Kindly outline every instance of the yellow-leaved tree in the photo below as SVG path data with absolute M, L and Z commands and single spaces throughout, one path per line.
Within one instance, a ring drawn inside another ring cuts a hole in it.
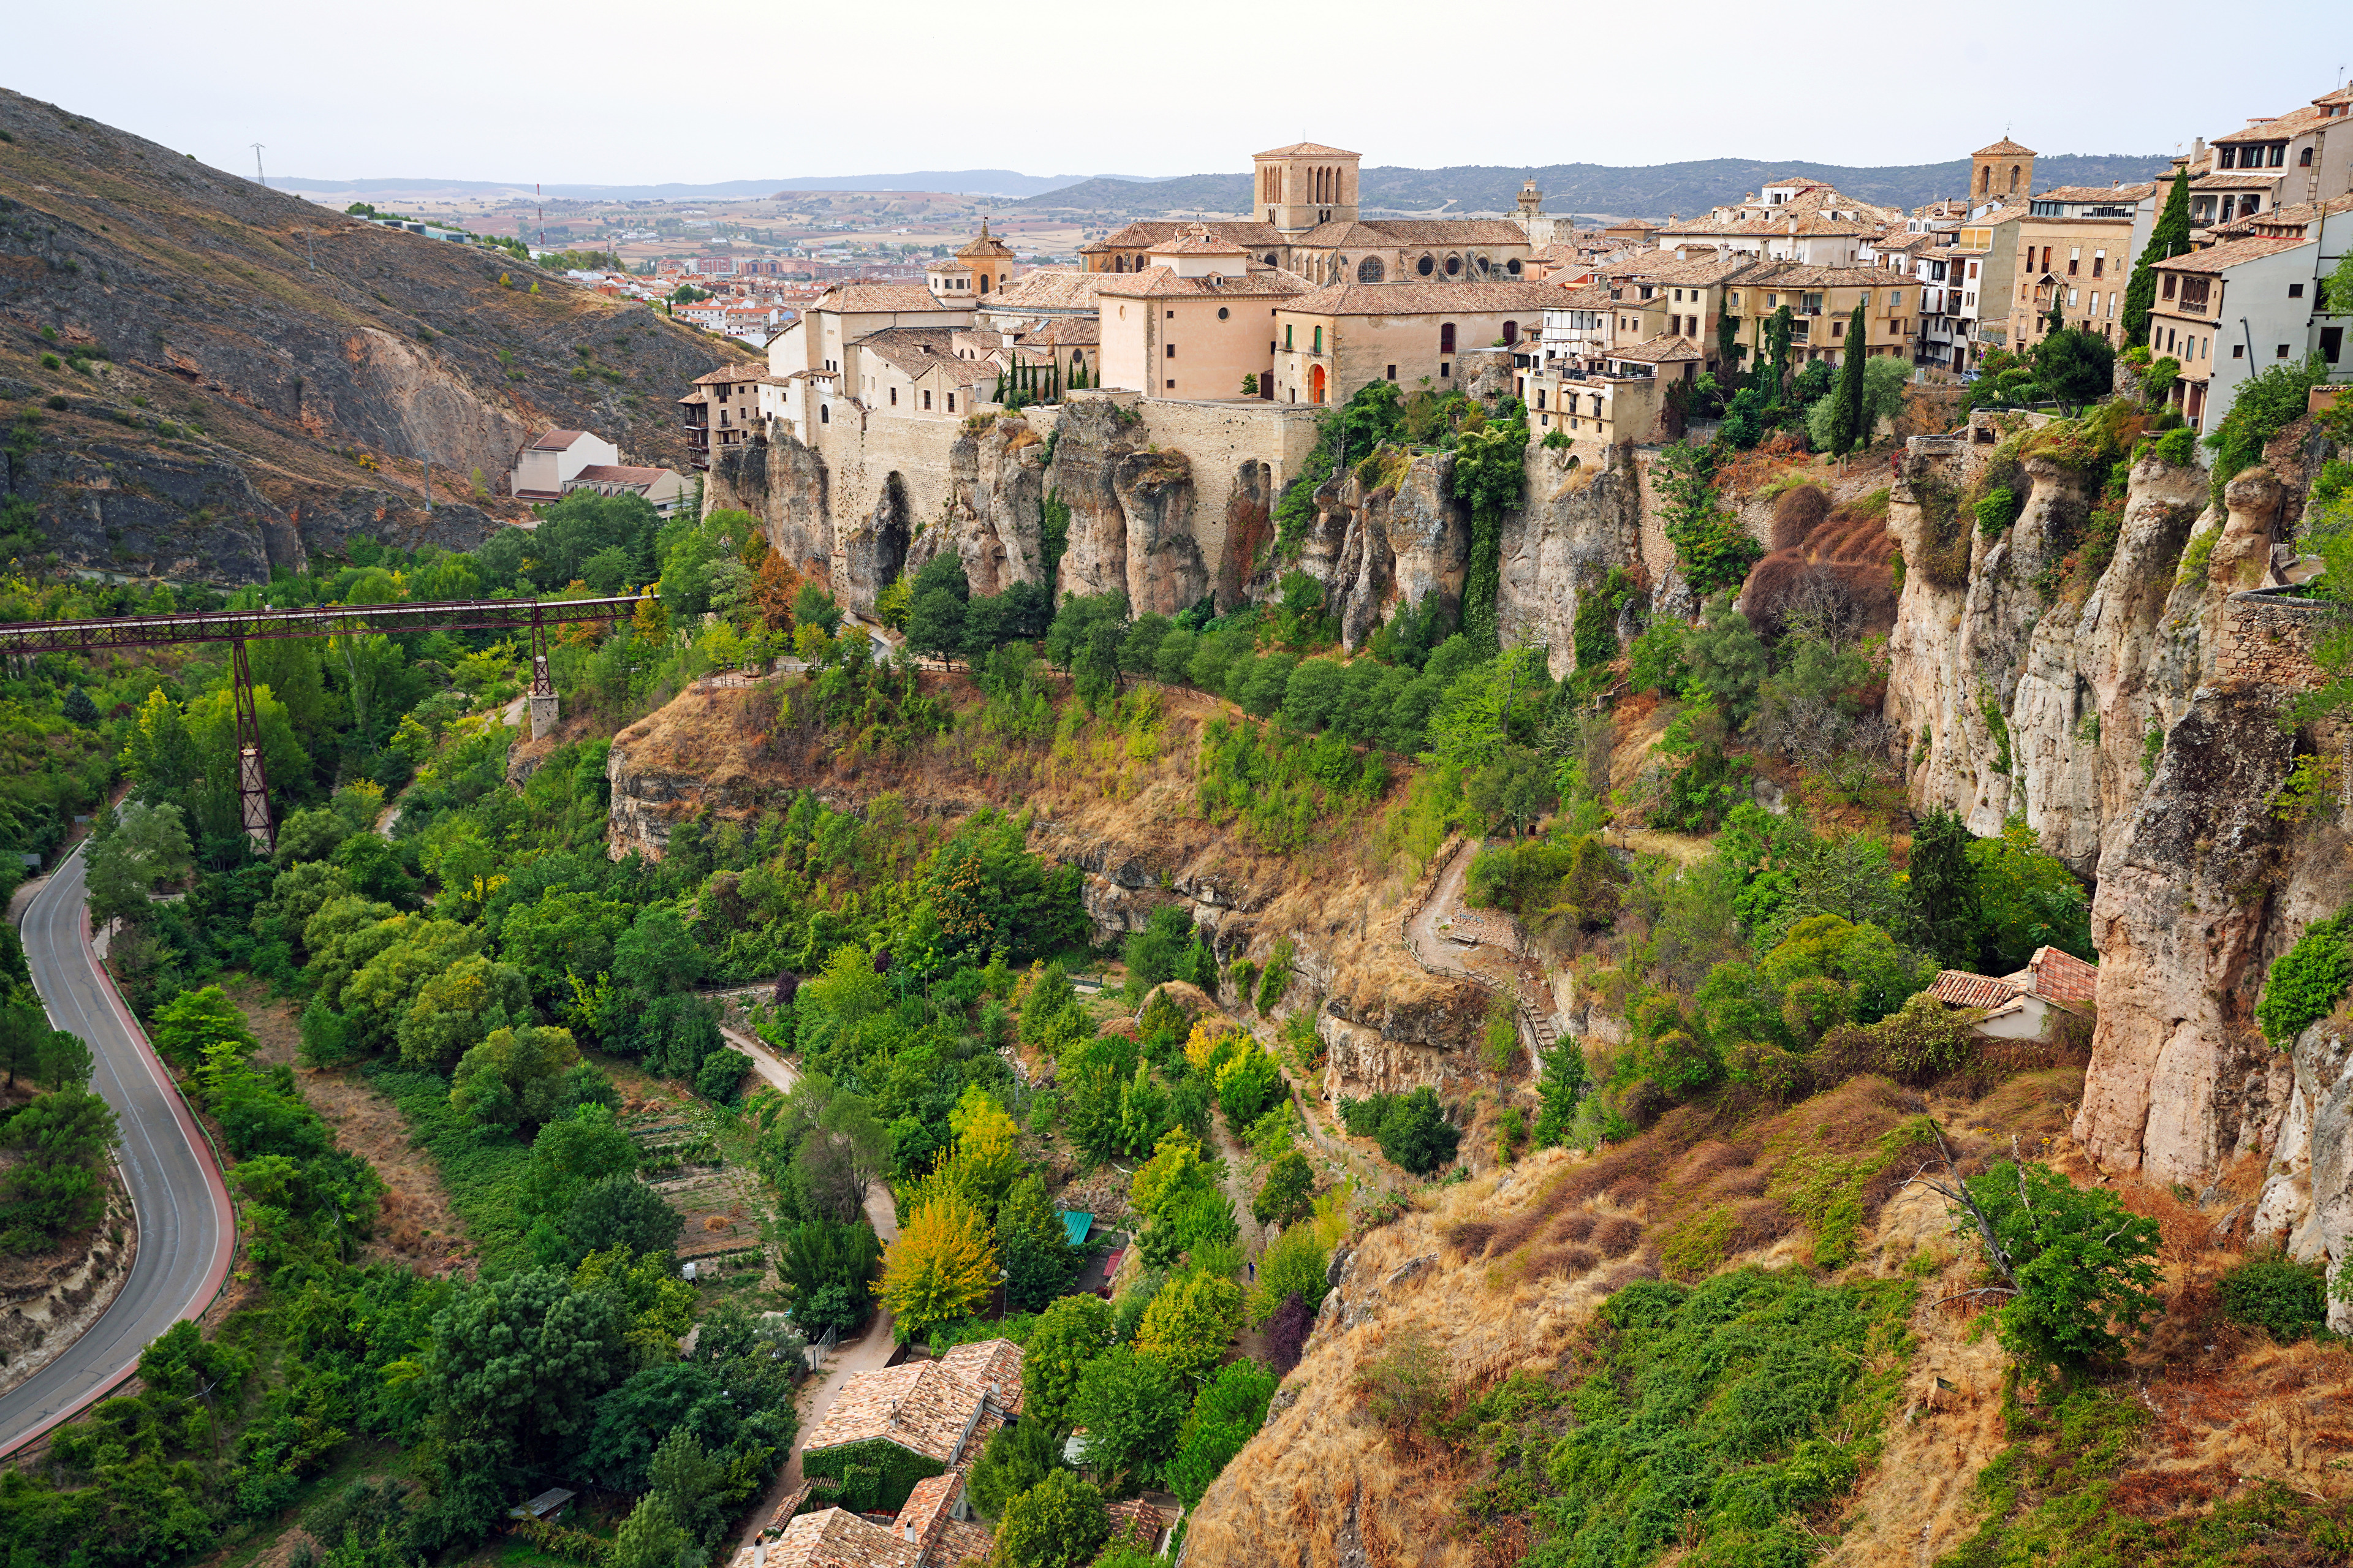
M 967 1316 L 987 1301 L 997 1274 L 988 1223 L 977 1208 L 954 1192 L 938 1192 L 910 1214 L 887 1252 L 879 1295 L 912 1337 L 925 1335 L 934 1326 Z

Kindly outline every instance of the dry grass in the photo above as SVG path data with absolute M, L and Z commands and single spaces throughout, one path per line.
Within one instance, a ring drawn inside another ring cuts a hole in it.
M 471 1273 L 475 1262 L 463 1223 L 451 1208 L 429 1154 L 412 1142 L 407 1123 L 393 1102 L 375 1090 L 353 1068 L 322 1072 L 299 1071 L 298 1083 L 306 1100 L 334 1130 L 339 1146 L 367 1160 L 385 1184 L 375 1228 L 362 1255 L 364 1260 L 395 1262 L 429 1278 Z M 256 1059 L 272 1063 L 295 1061 L 300 1028 L 292 1004 L 270 997 L 259 983 L 227 988 L 261 1044 Z

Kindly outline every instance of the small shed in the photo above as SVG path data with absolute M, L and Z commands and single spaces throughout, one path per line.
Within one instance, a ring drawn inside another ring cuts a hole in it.
M 1062 1210 L 1059 1213 L 1065 1227 L 1067 1244 L 1074 1248 L 1083 1245 L 1092 1228 L 1093 1215 L 1090 1212 Z
M 558 1488 L 544 1491 L 509 1511 L 509 1517 L 517 1520 L 547 1520 L 560 1512 L 576 1495 L 574 1490 Z

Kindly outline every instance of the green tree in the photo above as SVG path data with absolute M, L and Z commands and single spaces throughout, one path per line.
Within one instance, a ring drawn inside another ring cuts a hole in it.
M 899 1237 L 890 1244 L 879 1294 L 911 1336 L 925 1335 L 934 1326 L 969 1315 L 988 1297 L 998 1269 L 987 1220 L 978 1210 L 958 1196 L 944 1194 L 913 1211 L 903 1223 Z
M 1198 1394 L 1180 1433 L 1177 1454 L 1169 1468 L 1169 1486 L 1188 1510 L 1197 1506 L 1210 1483 L 1264 1423 L 1267 1409 L 1280 1381 L 1271 1371 L 1248 1358 L 1240 1358 L 1220 1368 L 1215 1380 Z
M 2038 382 L 2073 416 L 2087 405 L 2100 401 L 2113 391 L 2114 345 L 2105 338 L 2093 331 L 2062 329 L 2054 331 L 2033 350 L 2033 362 Z
M 615 1122 L 610 1107 L 583 1104 L 570 1119 L 548 1123 L 538 1131 L 520 1184 L 522 1206 L 525 1213 L 554 1217 L 567 1211 L 577 1195 L 589 1185 L 611 1176 L 635 1172 L 638 1160 L 636 1146 L 630 1136 Z
M 1762 545 L 1740 526 L 1737 518 L 1722 506 L 1714 481 L 1714 459 L 1709 448 L 1685 441 L 1668 446 L 1654 470 L 1664 500 L 1664 530 L 1676 552 L 1679 568 L 1692 591 L 1702 597 L 1737 588 L 1765 552 Z
M 100 1097 L 77 1088 L 62 1088 L 37 1098 L 12 1116 L 0 1138 L 17 1156 L 5 1174 L 6 1200 L 0 1204 L 0 1250 L 17 1253 L 33 1250 L 94 1222 L 105 1202 L 97 1170 L 117 1141 L 116 1117 Z
M 1939 805 L 1926 812 L 1915 826 L 1906 893 L 1916 941 L 1930 950 L 1945 967 L 1968 970 L 1977 963 L 1980 924 L 1977 873 L 1970 862 L 1971 836 L 1959 816 Z
M 933 588 L 917 597 L 908 612 L 905 629 L 908 646 L 944 661 L 950 661 L 966 650 L 966 602 L 944 588 Z
M 1704 606 L 1701 620 L 1683 639 L 1682 650 L 1687 670 L 1686 693 L 1705 692 L 1736 724 L 1745 723 L 1757 708 L 1770 666 L 1770 657 L 1746 614 L 1735 607 L 1732 590 L 1716 593 Z
M 92 920 L 101 922 L 111 918 L 142 922 L 153 914 L 148 897 L 159 882 L 169 882 L 187 874 L 192 863 L 192 847 L 179 805 L 132 799 L 114 810 L 108 832 L 94 837 L 87 859 L 88 895 Z
M 156 1011 L 148 1028 L 151 1041 L 164 1058 L 185 1071 L 193 1071 L 204 1063 L 215 1047 L 231 1045 L 243 1056 L 259 1048 L 243 1014 L 217 984 L 194 991 L 183 991 Z
M 2024 968 L 2037 949 L 2051 944 L 2093 963 L 2098 961 L 2089 925 L 2088 898 L 2082 885 L 2058 858 L 2041 850 L 2037 835 L 2021 814 L 2010 817 L 2000 836 L 1970 841 L 1967 853 L 1975 887 L 1974 903 L 1981 921 L 1978 957 L 1984 973 L 2000 974 Z
M 638 1254 L 666 1254 L 675 1247 L 683 1227 L 682 1218 L 652 1189 L 628 1173 L 606 1176 L 584 1189 L 566 1212 L 562 1228 L 578 1247 L 593 1253 L 624 1246 Z
M 619 1527 L 606 1562 L 608 1568 L 700 1568 L 704 1557 L 694 1550 L 688 1532 L 676 1521 L 670 1498 L 661 1492 L 648 1492 Z
M 1085 1462 L 1106 1475 L 1122 1478 L 1127 1485 L 1148 1485 L 1159 1479 L 1174 1452 L 1187 1406 L 1176 1373 L 1166 1362 L 1124 1344 L 1112 1347 L 1084 1364 L 1065 1416 L 1072 1426 L 1086 1429 Z
M 1454 499 L 1469 507 L 1472 521 L 1471 550 L 1461 599 L 1463 633 L 1483 655 L 1500 647 L 1496 604 L 1500 583 L 1502 515 L 1521 504 L 1525 488 L 1525 454 L 1530 437 L 1524 412 L 1511 418 L 1493 420 L 1476 429 L 1465 427 L 1457 438 L 1450 489 Z
M 425 1373 L 430 1423 L 445 1443 L 464 1445 L 487 1463 L 483 1481 L 511 1489 L 543 1464 L 554 1461 L 561 1445 L 586 1428 L 597 1396 L 625 1377 L 633 1362 L 626 1348 L 627 1328 L 617 1303 L 604 1291 L 574 1292 L 563 1274 L 540 1269 L 480 1282 L 466 1289 L 432 1322 L 433 1352 Z
M 1537 1148 L 1566 1144 L 1589 1079 L 1581 1048 L 1572 1041 L 1558 1042 L 1545 1057 L 1536 1086 L 1541 1108 L 1533 1131 Z
M 2123 1352 L 2129 1340 L 2158 1311 L 2158 1222 L 2127 1211 L 2115 1193 L 2100 1188 L 2080 1188 L 2039 1161 L 2023 1166 L 2004 1160 L 1982 1174 L 1953 1184 L 1928 1183 L 1953 1203 L 1996 1279 L 1989 1291 L 2006 1300 L 1999 1312 L 2001 1342 L 2017 1360 L 2021 1372 L 2042 1384 L 2062 1383 Z
M 1286 1151 L 1269 1163 L 1266 1177 L 1252 1205 L 1253 1217 L 1261 1225 L 1294 1226 L 1313 1212 L 1314 1169 L 1304 1154 L 1295 1149 Z
M 511 1019 L 529 1017 L 530 1000 L 527 984 L 521 969 L 475 953 L 457 959 L 446 968 L 424 979 L 396 1027 L 403 1064 L 438 1067 L 471 1054 Z M 544 1121 L 545 1113 L 527 1119 Z
M 1216 1365 L 1242 1322 L 1241 1289 L 1231 1279 L 1219 1275 L 1193 1274 L 1166 1284 L 1145 1308 L 1134 1342 L 1137 1355 L 1161 1358 L 1188 1389 L 1198 1385 Z
M 1111 1346 L 1114 1319 L 1111 1304 L 1093 1295 L 1074 1295 L 1058 1299 L 1040 1314 L 1024 1347 L 1023 1384 L 1026 1415 L 1065 1429 L 1074 1424 L 1068 1415 L 1084 1368 Z
M 1048 1419 L 1026 1419 L 1018 1424 L 997 1428 L 969 1476 L 970 1501 L 984 1517 L 993 1521 L 1000 1517 L 1012 1500 L 1042 1482 L 1049 1475 L 1060 1468 L 1064 1433 Z
M 1046 1196 L 1042 1178 L 1033 1173 L 1017 1179 L 997 1208 L 995 1227 L 1000 1260 L 1006 1275 L 1007 1308 L 1014 1311 L 1039 1310 L 1060 1297 L 1077 1272 L 1082 1256 L 1071 1247 L 1063 1222 Z
M 648 1468 L 650 1495 L 666 1500 L 677 1523 L 697 1545 L 706 1552 L 716 1544 L 727 1527 L 728 1514 L 723 1501 L 726 1466 L 707 1451 L 699 1435 L 686 1425 L 674 1427 L 657 1447 Z
M 2126 291 L 2121 325 L 2122 342 L 2127 348 L 2147 342 L 2148 319 L 2156 299 L 2158 286 L 2155 265 L 2187 252 L 2189 248 L 2189 175 L 2186 164 L 2178 174 L 2152 228 L 2150 238 L 2137 260 Z
M 1006 1505 L 997 1533 L 995 1560 L 1005 1568 L 1076 1568 L 1092 1562 L 1111 1533 L 1111 1523 L 1102 1493 L 1067 1469 L 1057 1469 Z
M 1863 366 L 1868 355 L 1866 311 L 1859 300 L 1850 319 L 1837 381 L 1831 395 L 1828 429 L 1830 450 L 1841 458 L 1858 446 L 1867 444 L 1870 433 L 1866 427 Z
M 585 1065 L 568 1029 L 527 1024 L 497 1029 L 461 1058 L 454 1073 L 450 1100 L 459 1110 L 491 1125 L 512 1128 L 519 1124 L 539 1126 L 570 1114 L 584 1097 L 582 1079 L 575 1071 Z M 603 1075 L 591 1066 L 585 1076 L 596 1086 L 604 1083 Z

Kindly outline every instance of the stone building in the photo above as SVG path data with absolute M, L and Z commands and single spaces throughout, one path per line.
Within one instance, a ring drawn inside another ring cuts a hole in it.
M 1099 279 L 1099 324 L 1103 386 L 1135 389 L 1153 398 L 1216 399 L 1243 396 L 1246 377 L 1261 397 L 1276 364 L 1276 316 L 1281 304 L 1309 290 L 1305 281 L 1289 272 L 1253 262 L 1249 253 L 1206 225 L 1194 225 L 1184 233 L 1156 243 L 1145 254 L 1146 267 Z
M 1337 283 L 1284 301 L 1277 310 L 1274 398 L 1290 404 L 1344 402 L 1363 386 L 1380 380 L 1444 390 L 1453 384 L 1458 353 L 1492 345 L 1507 349 L 1539 341 L 1546 310 L 1566 294 L 1554 284 L 1488 281 L 1472 283 Z

